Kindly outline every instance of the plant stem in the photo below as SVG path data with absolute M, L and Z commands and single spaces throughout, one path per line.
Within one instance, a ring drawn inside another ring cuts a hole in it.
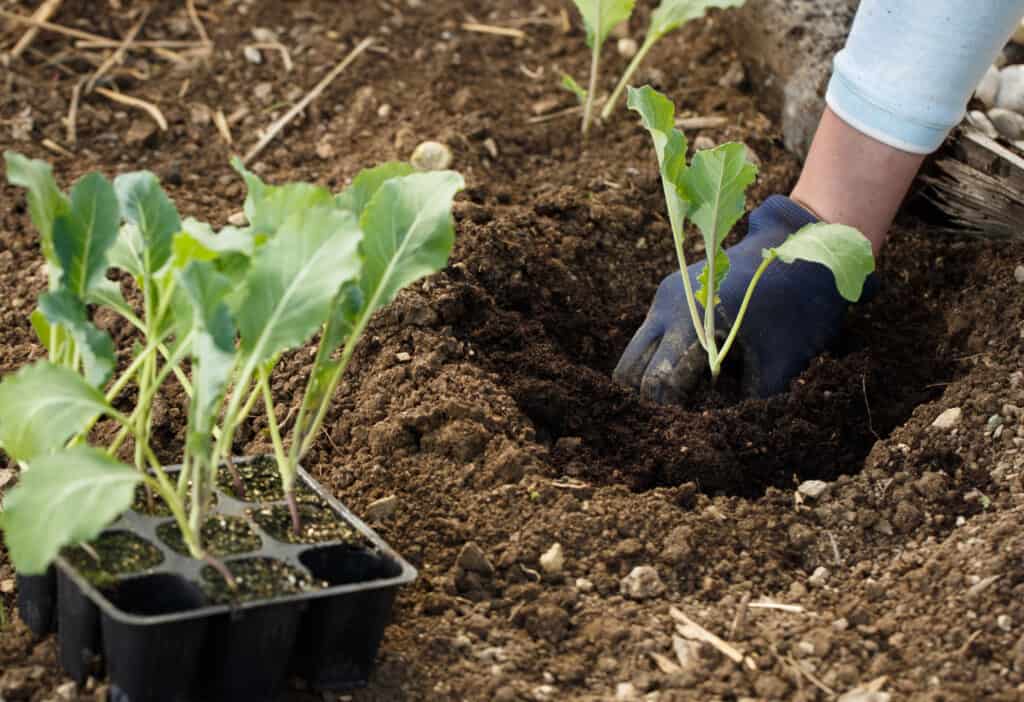
M 695 330 L 698 341 L 703 349 L 707 349 L 702 322 L 696 304 L 695 296 L 689 276 L 683 246 L 683 238 L 681 234 L 677 235 L 673 225 L 673 232 L 677 257 L 684 288 L 684 291 L 692 323 Z
M 742 323 L 754 291 L 761 277 L 769 265 L 777 258 L 775 252 L 770 252 L 763 260 L 753 276 L 748 286 L 735 319 L 730 330 L 729 334 L 718 355 L 718 362 L 720 367 L 734 342 Z
M 648 53 L 657 41 L 657 37 L 648 35 L 636 54 L 631 61 L 610 97 L 606 102 L 600 115 L 602 120 L 606 120 L 609 118 L 628 83 Z
M 582 135 L 586 140 L 592 118 L 593 107 L 598 84 L 601 43 L 599 35 L 601 26 L 601 8 L 602 4 L 599 0 L 596 4 L 596 16 L 595 29 L 593 33 L 592 60 L 587 93 L 582 124 Z
M 291 517 L 293 532 L 297 535 L 301 535 L 302 528 L 293 489 L 295 474 L 294 467 L 285 451 L 276 417 L 275 409 L 268 375 L 265 369 L 261 368 L 258 374 L 258 383 L 262 390 L 265 409 L 267 414 L 268 426 L 274 447 L 276 459 Z

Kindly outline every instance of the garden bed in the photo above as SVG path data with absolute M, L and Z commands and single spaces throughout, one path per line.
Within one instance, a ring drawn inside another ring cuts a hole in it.
M 144 114 L 90 96 L 79 108 L 76 158 L 56 157 L 54 170 L 63 186 L 85 172 L 150 168 L 184 210 L 220 226 L 236 211 L 243 190 L 228 165 L 229 150 L 197 107 L 250 112 L 232 127 L 244 150 L 293 97 L 296 84 L 307 88 L 364 35 L 376 31 L 387 52 L 368 52 L 253 164 L 268 181 L 313 180 L 338 189 L 365 164 L 408 156 L 420 140 L 447 141 L 469 188 L 456 202 L 457 245 L 450 268 L 405 292 L 370 325 L 320 439 L 303 464 L 357 514 L 375 515 L 377 531 L 420 571 L 420 579 L 400 595 L 377 673 L 356 699 L 580 699 L 660 692 L 659 699 L 828 698 L 879 678 L 896 699 L 1012 699 L 1024 679 L 1024 495 L 1020 416 L 1024 287 L 1013 278 L 1024 247 L 933 235 L 924 216 L 907 213 L 880 260 L 884 290 L 849 317 L 842 347 L 816 362 L 784 396 L 729 406 L 714 397 L 675 408 L 655 407 L 611 383 L 610 373 L 661 280 L 676 265 L 648 136 L 624 108 L 581 147 L 575 116 L 535 121 L 574 104 L 557 86 L 561 69 L 582 76 L 589 60 L 580 29 L 562 34 L 559 2 L 377 3 L 247 3 L 236 18 L 217 2 L 206 24 L 219 49 L 211 61 L 187 74 L 161 71 L 124 89 L 162 105 L 171 127 L 134 142 L 126 138 Z M 657 46 L 636 82 L 651 82 L 691 115 L 725 115 L 727 126 L 690 134 L 747 142 L 763 163 L 751 204 L 790 187 L 799 168 L 743 83 L 718 85 L 735 60 L 728 42 L 710 20 L 695 24 Z M 0 209 L 0 370 L 6 373 L 40 355 L 26 317 L 46 278 L 23 206 Z M 44 137 L 63 142 L 72 79 L 31 53 L 11 68 L 10 89 L 0 100 L 0 146 L 52 159 L 38 144 Z M 42 700 L 64 683 L 52 638 L 37 643 L 17 621 L 0 638 L 1 696 Z M 685 667 L 673 649 L 670 604 L 752 656 L 755 672 L 699 645 Z M 296 52 L 290 75 L 271 51 L 255 66 L 239 50 L 254 27 L 271 27 Z M 158 407 L 153 448 L 169 464 L 183 439 L 183 407 L 170 401 Z M 97 16 L 68 1 L 54 20 L 115 36 L 133 22 L 105 10 Z M 656 568 L 665 591 L 642 601 L 620 595 L 620 579 L 644 564 Z M 294 380 L 312 359 L 300 354 L 281 361 L 273 385 L 283 413 L 302 388 Z M 503 25 L 528 17 L 525 41 L 462 30 L 464 19 Z M 252 455 L 271 450 L 262 418 L 241 428 L 235 450 Z M 145 25 L 154 37 L 172 35 L 179 3 L 159 3 Z M 545 572 L 538 559 L 557 542 L 565 553 L 561 572 Z M 10 125 L 30 107 L 30 141 L 13 141 Z M 940 412 L 959 407 L 963 418 L 951 430 L 931 427 Z M 59 52 L 65 40 L 42 34 L 32 46 L 48 57 Z M 816 501 L 795 492 L 809 478 L 830 481 Z M 752 599 L 798 606 L 801 612 L 748 608 Z M 3 184 L 0 201 L 20 204 L 21 192 Z M 15 576 L 0 554 L 0 585 Z M 635 36 L 647 22 L 642 11 L 632 22 Z M 609 49 L 608 66 L 625 63 Z M 295 700 L 317 698 L 294 688 Z M 14 593 L 1 595 L 10 614 Z

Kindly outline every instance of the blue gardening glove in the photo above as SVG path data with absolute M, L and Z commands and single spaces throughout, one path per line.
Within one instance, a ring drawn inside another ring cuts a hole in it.
M 837 339 L 848 303 L 838 294 L 832 273 L 823 265 L 800 261 L 787 265 L 777 260 L 766 269 L 753 295 L 735 343 L 725 364 L 742 362 L 741 389 L 746 396 L 765 397 L 785 391 L 791 379 L 804 370 L 809 362 Z M 705 352 L 698 342 L 689 313 L 680 274 L 676 271 L 661 282 L 646 319 L 624 352 L 613 374 L 616 381 L 639 389 L 645 398 L 662 403 L 678 402 L 705 377 L 710 375 Z M 721 301 L 716 311 L 716 329 L 720 347 L 735 317 L 752 276 L 762 261 L 762 249 L 777 246 L 802 227 L 818 219 L 787 197 L 775 195 L 751 213 L 747 237 L 727 251 L 731 268 L 719 290 Z M 703 260 L 687 268 L 695 292 L 699 286 L 697 279 L 706 264 Z M 868 279 L 863 299 L 876 284 L 874 275 Z

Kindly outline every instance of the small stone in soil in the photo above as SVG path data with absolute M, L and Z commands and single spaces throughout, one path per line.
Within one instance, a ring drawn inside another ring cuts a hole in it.
M 620 581 L 620 593 L 631 599 L 638 600 L 648 599 L 659 596 L 664 592 L 665 587 L 654 567 L 645 565 L 636 567 Z
M 799 485 L 797 491 L 805 498 L 812 501 L 817 500 L 826 494 L 829 488 L 828 482 L 818 480 L 808 480 Z
M 329 585 L 325 582 L 314 580 L 304 572 L 275 559 L 265 558 L 248 558 L 227 563 L 226 566 L 236 580 L 237 590 L 232 591 L 217 570 L 210 566 L 205 566 L 201 572 L 203 590 L 214 603 L 222 604 L 263 599 L 322 589 Z
M 808 579 L 807 583 L 813 587 L 823 587 L 826 583 L 829 577 L 830 573 L 828 569 L 822 566 L 819 566 Z
M 419 171 L 433 171 L 446 169 L 451 165 L 453 158 L 451 150 L 447 145 L 434 141 L 426 141 L 419 144 L 414 151 L 409 162 Z
M 336 541 L 352 544 L 358 543 L 360 538 L 353 528 L 330 510 L 307 504 L 300 504 L 298 508 L 302 529 L 301 534 L 294 534 L 289 508 L 285 505 L 278 505 L 249 510 L 248 514 L 264 531 L 277 540 L 289 543 L 308 544 Z
M 1017 283 L 1024 284 L 1024 265 L 1017 265 L 1014 271 L 1014 277 Z
M 936 429 L 948 431 L 958 425 L 962 418 L 962 409 L 959 407 L 953 407 L 944 411 L 933 421 L 931 426 Z
M 376 500 L 367 506 L 364 514 L 366 519 L 370 521 L 380 521 L 391 517 L 397 509 L 398 505 L 398 498 L 394 495 L 390 495 Z
M 562 572 L 564 565 L 564 554 L 563 549 L 560 543 L 555 543 L 540 557 L 539 562 L 541 567 L 544 572 L 550 575 L 556 575 Z
M 463 547 L 458 555 L 456 562 L 456 567 L 463 571 L 474 572 L 489 577 L 494 574 L 494 569 L 492 565 L 478 545 L 474 541 L 469 541 Z

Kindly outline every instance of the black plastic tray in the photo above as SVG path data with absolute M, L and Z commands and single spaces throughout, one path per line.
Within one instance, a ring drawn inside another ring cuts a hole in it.
M 47 633 L 56 621 L 60 661 L 66 672 L 81 685 L 90 674 L 109 676 L 112 698 L 121 702 L 254 701 L 277 699 L 289 674 L 299 676 L 316 689 L 340 690 L 367 684 L 398 587 L 415 579 L 416 570 L 300 468 L 299 479 L 362 537 L 362 545 L 336 541 L 313 544 L 290 544 L 275 540 L 245 514 L 247 509 L 285 504 L 280 502 L 246 502 L 218 489 L 217 513 L 246 518 L 262 540 L 262 548 L 225 558 L 224 563 L 261 556 L 274 558 L 330 584 L 324 589 L 234 605 L 210 605 L 198 584 L 202 563 L 169 549 L 156 535 L 157 527 L 173 519 L 126 512 L 105 531 L 130 531 L 160 548 L 165 560 L 149 570 L 116 578 L 113 585 L 98 590 L 61 557 L 57 559 L 55 575 L 19 577 L 18 607 L 23 619 L 37 634 Z

